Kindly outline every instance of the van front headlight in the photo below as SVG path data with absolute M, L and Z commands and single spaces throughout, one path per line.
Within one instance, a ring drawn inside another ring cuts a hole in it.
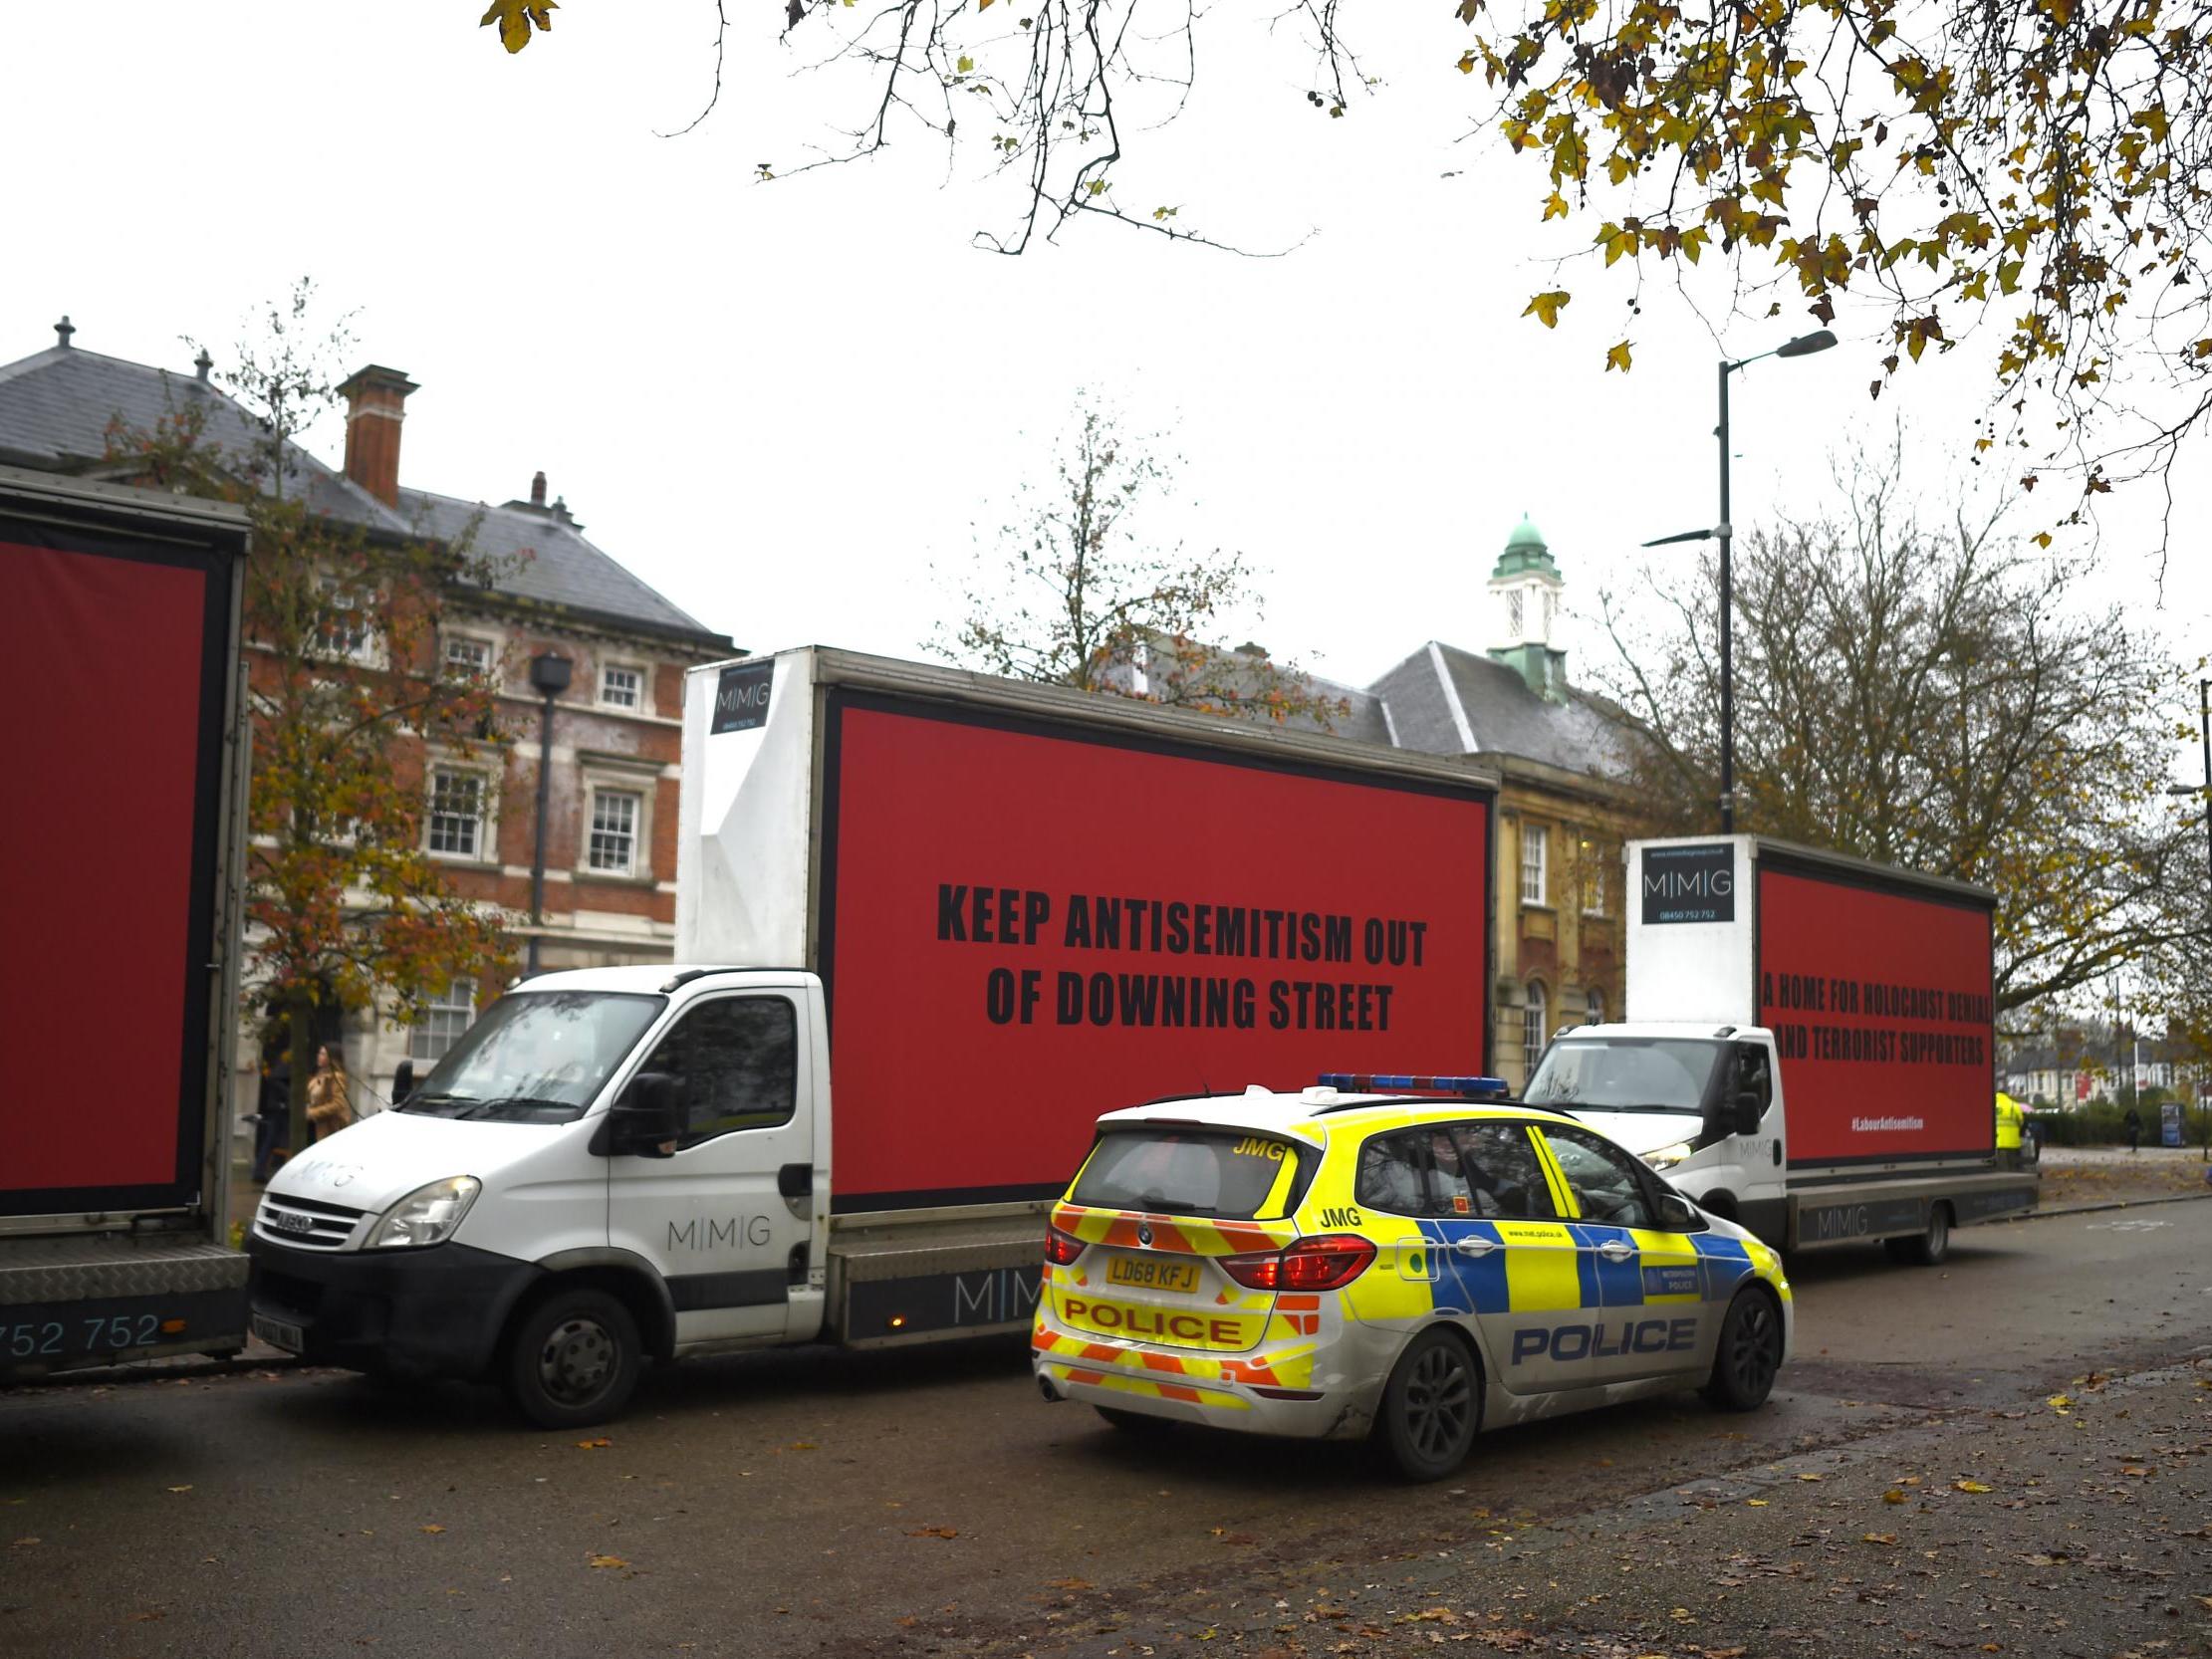
M 1686 1139 L 1645 1153 L 1643 1159 L 1649 1167 L 1662 1172 L 1677 1165 L 1689 1157 L 1694 1149 Z
M 475 1177 L 462 1175 L 431 1182 L 404 1197 L 381 1217 L 369 1235 L 365 1249 L 419 1248 L 442 1243 L 453 1235 L 480 1190 L 481 1182 Z

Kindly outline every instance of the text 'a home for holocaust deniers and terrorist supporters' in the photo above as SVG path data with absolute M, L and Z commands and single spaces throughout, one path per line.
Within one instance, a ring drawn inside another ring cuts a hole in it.
M 1417 971 L 1423 967 L 1429 922 L 1420 918 L 1367 916 L 1150 895 L 1058 894 L 1034 888 L 943 882 L 937 885 L 936 936 L 939 943 L 1192 959 L 1192 967 L 1127 970 L 1047 968 L 1000 962 L 989 967 L 982 985 L 987 1016 L 994 1024 L 1025 1024 L 1388 1032 L 1395 982 L 1354 976 L 1363 968 Z M 1342 973 L 1268 975 L 1237 972 L 1237 964 L 1253 962 L 1344 969 Z
M 1761 999 L 1784 1058 L 1986 1066 L 1990 1058 L 1983 1035 L 1991 1022 L 1992 998 L 1985 992 L 1787 972 L 1764 974 Z M 1903 1029 L 1915 1023 L 1977 1027 L 1975 1032 L 1949 1032 Z M 1786 1011 L 1799 1018 L 1777 1019 L 1774 1011 Z M 1872 1021 L 1896 1021 L 1903 1026 L 1866 1024 Z

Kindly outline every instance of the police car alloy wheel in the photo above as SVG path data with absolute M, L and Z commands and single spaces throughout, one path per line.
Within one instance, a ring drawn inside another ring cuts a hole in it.
M 1479 1426 L 1480 1387 L 1477 1369 L 1465 1344 L 1448 1330 L 1432 1327 L 1413 1338 L 1396 1366 L 1385 1394 L 1378 1430 L 1397 1469 L 1412 1481 L 1433 1481 L 1449 1475 L 1465 1461 Z
M 1726 1410 L 1747 1411 L 1756 1409 L 1768 1399 L 1783 1357 L 1783 1331 L 1779 1311 L 1763 1292 L 1749 1289 L 1738 1294 L 1725 1315 L 1706 1396 L 1710 1402 Z

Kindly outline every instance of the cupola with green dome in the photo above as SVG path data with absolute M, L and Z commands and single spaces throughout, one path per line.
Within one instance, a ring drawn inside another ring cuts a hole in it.
M 1488 580 L 1493 631 L 1487 654 L 1516 667 L 1532 690 L 1552 701 L 1564 700 L 1566 693 L 1565 654 L 1551 645 L 1564 582 L 1541 533 L 1526 513 L 1507 541 Z

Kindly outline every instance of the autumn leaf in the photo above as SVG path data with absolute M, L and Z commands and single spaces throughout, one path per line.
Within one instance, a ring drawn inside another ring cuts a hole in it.
M 1874 1544 L 1888 1546 L 1894 1546 L 1898 1540 L 1898 1536 L 1893 1533 L 1870 1533 L 1862 1534 L 1862 1541 Z
M 1987 1485 L 1974 1480 L 1962 1480 L 1954 1483 L 1955 1490 L 1965 1493 L 1974 1494 L 1984 1494 L 1994 1490 Z
M 971 56 L 963 55 L 956 60 L 956 73 L 963 75 L 971 73 L 974 67 L 974 61 Z
M 601 1449 L 611 1447 L 613 1443 L 610 1438 L 603 1437 L 594 1439 L 583 1440 L 575 1443 L 579 1449 Z
M 166 1491 L 172 1494 L 181 1494 L 190 1492 L 194 1489 L 190 1484 L 166 1487 Z
M 613 1569 L 625 1567 L 629 1564 L 625 1558 L 610 1554 L 592 1554 L 588 1560 L 589 1567 L 596 1569 Z
M 1882 1503 L 1892 1505 L 1900 1505 L 1906 1502 L 1906 1493 L 1900 1489 L 1891 1488 L 1882 1494 Z
M 913 1538 L 922 1538 L 942 1540 L 950 1540 L 959 1536 L 956 1528 L 932 1526 L 909 1531 L 906 1536 Z
M 1631 368 L 1630 342 L 1622 341 L 1606 351 L 1605 371 L 1610 371 L 1616 368 L 1625 373 Z
M 441 1524 L 425 1524 L 420 1527 L 421 1533 L 434 1535 L 441 1534 L 446 1530 Z
M 812 1451 L 818 1449 L 817 1444 L 809 1441 L 803 1441 L 792 1442 L 788 1449 L 795 1451 Z
M 558 0 L 495 0 L 480 20 L 480 27 L 498 24 L 501 43 L 510 54 L 519 53 L 529 44 L 533 24 L 540 32 L 550 32 L 550 11 L 558 8 Z
M 1565 291 L 1551 291 L 1534 295 L 1521 316 L 1535 315 L 1547 328 L 1556 328 L 1559 312 L 1571 301 L 1571 294 Z

